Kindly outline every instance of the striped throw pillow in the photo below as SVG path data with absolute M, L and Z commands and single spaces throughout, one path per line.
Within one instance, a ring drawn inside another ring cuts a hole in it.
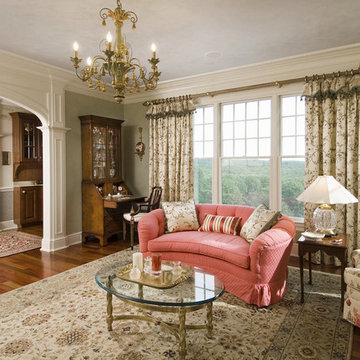
M 198 231 L 222 233 L 232 235 L 240 235 L 240 227 L 241 217 L 222 216 L 207 214 L 201 226 Z

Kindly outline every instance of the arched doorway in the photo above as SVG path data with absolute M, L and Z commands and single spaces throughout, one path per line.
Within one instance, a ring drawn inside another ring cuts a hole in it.
M 41 127 L 41 123 L 37 117 L 26 109 L 6 100 L 0 98 L 0 148 L 1 152 L 0 173 L 0 230 L 13 230 L 17 228 L 22 231 L 31 233 L 42 236 L 42 218 L 43 214 L 42 207 L 42 132 L 37 127 Z
M 63 85 L 54 83 L 51 78 L 47 78 L 45 82 L 40 82 L 38 78 L 34 79 L 27 79 L 27 81 L 17 84 L 8 82 L 4 85 L 0 79 L 0 98 L 17 105 L 33 113 L 40 119 L 42 126 L 40 127 L 43 137 L 43 237 L 41 250 L 49 252 L 63 248 L 68 246 L 66 238 L 66 167 L 65 159 L 66 141 L 65 137 L 67 129 L 64 126 L 64 94 Z M 38 85 L 37 89 L 32 88 L 34 83 Z M 28 86 L 30 81 L 32 87 Z

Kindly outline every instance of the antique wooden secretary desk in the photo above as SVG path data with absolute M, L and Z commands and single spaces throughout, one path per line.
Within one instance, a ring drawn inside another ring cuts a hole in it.
M 137 200 L 141 201 L 143 197 L 132 196 L 122 177 L 121 130 L 123 120 L 119 120 L 92 115 L 79 116 L 81 123 L 82 153 L 82 242 L 86 243 L 94 239 L 98 239 L 100 246 L 106 245 L 109 237 L 122 231 L 122 214 L 129 211 L 131 207 L 131 202 Z

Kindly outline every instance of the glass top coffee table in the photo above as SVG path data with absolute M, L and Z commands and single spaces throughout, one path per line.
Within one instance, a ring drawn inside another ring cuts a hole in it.
M 213 329 L 212 318 L 212 307 L 213 301 L 221 297 L 224 292 L 224 285 L 220 279 L 200 268 L 185 264 L 182 264 L 182 274 L 181 281 L 172 287 L 166 288 L 159 288 L 135 282 L 124 280 L 118 277 L 119 271 L 129 265 L 129 262 L 118 262 L 101 268 L 95 276 L 96 283 L 107 292 L 107 320 L 108 330 L 112 332 L 112 323 L 116 320 L 142 320 L 150 322 L 165 328 L 171 332 L 179 341 L 179 359 L 185 359 L 186 353 L 186 329 L 207 329 L 207 336 L 211 338 Z M 179 318 L 179 323 L 177 324 L 162 321 L 150 315 L 146 312 L 142 311 L 142 315 L 135 315 L 127 314 L 113 315 L 112 297 L 115 296 L 125 302 L 128 302 L 142 310 L 149 310 L 158 312 L 173 313 L 177 313 Z M 186 313 L 198 310 L 205 307 L 207 308 L 207 315 L 206 324 L 202 325 L 186 325 Z M 171 262 L 167 264 L 171 267 Z

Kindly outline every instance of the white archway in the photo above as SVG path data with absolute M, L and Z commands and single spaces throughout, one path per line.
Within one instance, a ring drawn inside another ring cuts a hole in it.
M 66 238 L 66 163 L 65 159 L 66 143 L 66 132 L 64 116 L 64 84 L 60 78 L 54 78 L 50 72 L 43 72 L 43 67 L 36 63 L 30 63 L 25 59 L 11 54 L 0 52 L 0 64 L 2 68 L 0 75 L 0 97 L 18 105 L 28 110 L 38 116 L 42 124 L 41 128 L 43 135 L 43 235 L 41 251 L 54 251 L 68 246 Z

